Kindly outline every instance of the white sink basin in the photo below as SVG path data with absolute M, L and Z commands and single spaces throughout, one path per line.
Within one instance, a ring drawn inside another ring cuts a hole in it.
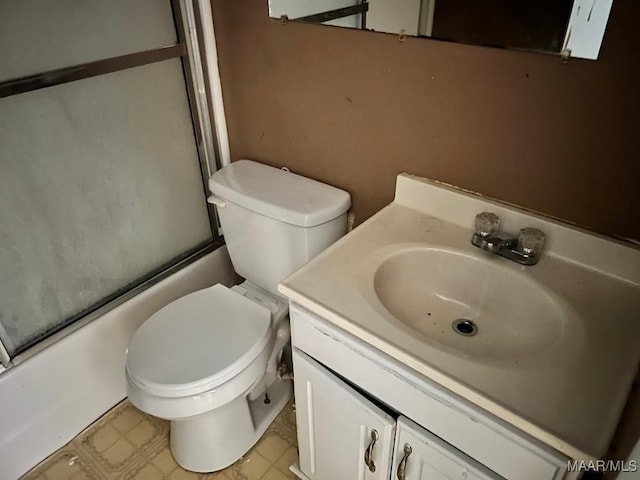
M 576 330 L 581 330 L 575 317 L 568 315 L 551 293 L 539 283 L 504 265 L 504 260 L 474 256 L 459 251 L 439 248 L 413 248 L 396 253 L 379 265 L 374 275 L 374 288 L 379 300 L 394 318 L 417 334 L 425 341 L 439 348 L 447 349 L 465 357 L 480 361 L 516 364 L 528 357 L 543 353 L 575 338 Z M 575 328 L 567 324 L 570 317 Z M 466 319 L 474 323 L 475 330 Z

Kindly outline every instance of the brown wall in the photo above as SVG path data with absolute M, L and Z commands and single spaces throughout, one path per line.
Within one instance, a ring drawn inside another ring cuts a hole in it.
M 395 36 L 304 24 L 286 24 L 268 19 L 267 0 L 212 0 L 232 158 L 249 158 L 277 166 L 285 165 L 299 173 L 342 187 L 351 193 L 358 222 L 363 220 L 392 200 L 396 173 L 404 171 L 440 180 L 552 215 L 609 234 L 640 239 L 640 204 L 637 195 L 640 178 L 640 95 L 639 42 L 640 1 L 615 0 L 600 58 L 596 61 L 571 60 L 564 66 L 557 57 L 461 45 L 410 38 L 401 44 Z M 610 456 L 625 459 L 640 431 L 640 394 L 632 395 Z
M 249 158 L 278 166 L 342 187 L 351 193 L 358 223 L 392 200 L 396 173 L 404 171 L 447 182 L 570 221 L 604 233 L 640 239 L 640 206 L 636 194 L 640 173 L 638 147 L 640 132 L 640 79 L 638 75 L 640 2 L 636 0 L 615 0 L 600 58 L 596 61 L 572 60 L 563 66 L 558 57 L 408 38 L 403 44 L 395 36 L 305 24 L 283 24 L 268 18 L 267 0 L 213 0 L 213 8 L 232 158 Z

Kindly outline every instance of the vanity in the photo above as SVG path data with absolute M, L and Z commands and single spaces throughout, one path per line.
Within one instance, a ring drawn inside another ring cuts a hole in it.
M 427 179 L 400 174 L 393 202 L 281 283 L 278 290 L 290 300 L 299 461 L 291 470 L 302 480 L 380 480 L 473 479 L 553 480 L 581 478 L 580 463 L 601 458 L 606 452 L 622 412 L 640 360 L 640 249 Z M 544 246 L 534 265 L 524 265 L 497 253 L 474 221 L 481 212 L 489 212 L 501 220 L 500 229 L 513 235 L 525 226 L 544 233 Z

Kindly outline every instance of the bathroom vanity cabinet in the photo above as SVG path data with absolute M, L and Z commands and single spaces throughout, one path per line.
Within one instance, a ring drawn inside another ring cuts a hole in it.
M 431 469 L 434 478 L 502 478 L 510 480 L 566 480 L 578 478 L 582 472 L 568 471 L 606 454 L 640 362 L 640 343 L 634 329 L 640 318 L 640 251 L 510 206 L 423 178 L 400 173 L 397 178 L 395 200 L 279 284 L 278 289 L 290 302 L 300 446 L 300 478 L 313 480 L 398 479 L 398 468 L 405 457 L 406 479 L 419 478 Z M 476 247 L 474 221 L 480 212 L 492 212 L 510 237 L 525 227 L 539 230 L 547 239 L 543 256 L 535 266 L 527 266 Z M 412 448 L 409 457 L 404 456 L 405 444 Z M 370 450 L 373 429 L 378 435 Z
M 411 480 L 460 478 L 465 479 L 564 480 L 578 478 L 576 473 L 567 473 L 567 458 L 465 400 L 456 396 L 405 366 L 309 311 L 292 302 L 290 310 L 291 316 L 299 454 L 298 475 L 304 480 Z

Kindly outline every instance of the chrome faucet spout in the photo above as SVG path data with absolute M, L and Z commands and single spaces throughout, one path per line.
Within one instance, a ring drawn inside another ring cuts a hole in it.
M 483 237 L 478 235 L 476 246 L 478 246 L 483 250 L 495 253 L 499 251 L 504 248 L 509 248 L 513 243 L 512 239 L 501 235 L 491 235 Z

